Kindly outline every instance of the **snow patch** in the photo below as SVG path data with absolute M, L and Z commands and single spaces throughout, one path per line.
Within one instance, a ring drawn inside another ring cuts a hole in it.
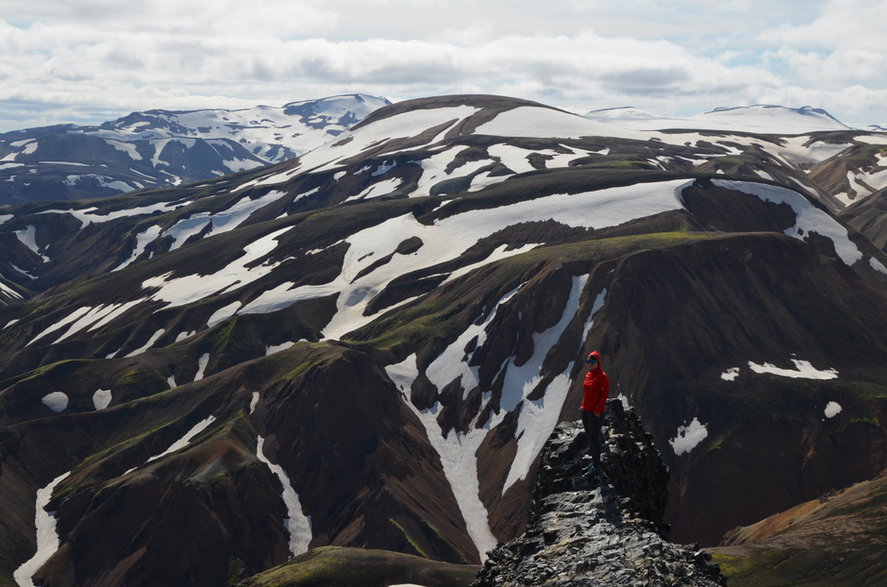
M 260 399 L 260 392 L 252 392 L 249 408 L 249 415 L 253 414 L 257 406 Z
M 203 353 L 198 360 L 198 370 L 195 376 L 194 381 L 199 381 L 203 379 L 205 370 L 209 362 L 210 357 L 210 353 Z
M 369 199 L 391 193 L 399 189 L 403 182 L 400 178 L 391 178 L 376 183 L 370 186 L 358 194 L 346 198 L 343 202 L 354 201 L 365 199 Z
M 439 455 L 444 473 L 449 482 L 466 525 L 466 530 L 477 548 L 482 562 L 487 559 L 486 553 L 497 545 L 498 540 L 493 534 L 489 525 L 489 514 L 479 496 L 479 482 L 477 472 L 477 452 L 486 435 L 487 430 L 474 428 L 474 422 L 470 425 L 468 433 L 462 433 L 454 429 L 444 437 L 436 420 L 441 408 L 440 402 L 425 410 L 418 410 L 406 396 L 404 402 L 416 415 L 425 428 L 429 442 Z M 415 362 L 415 355 L 410 356 Z
M 118 180 L 114 180 L 109 177 L 97 174 L 83 174 L 85 175 L 69 174 L 62 182 L 64 185 L 73 186 L 95 183 L 100 187 L 111 189 L 120 192 L 132 191 L 133 187 L 125 182 Z
M 883 134 L 879 134 L 863 135 L 854 136 L 853 139 L 856 142 L 863 142 L 861 143 L 880 145 L 887 144 L 887 133 Z
M 184 331 L 179 333 L 176 337 L 175 341 L 176 343 L 186 339 L 195 334 L 196 334 L 196 331 Z
M 720 376 L 722 380 L 729 381 L 734 381 L 738 376 L 740 372 L 740 367 L 735 367 L 726 370 Z
M 112 394 L 111 390 L 104 390 L 100 389 L 93 393 L 93 404 L 96 410 L 102 410 L 108 407 L 112 399 Z
M 837 370 L 833 369 L 820 370 L 813 367 L 809 361 L 794 359 L 790 359 L 795 365 L 796 369 L 790 369 L 780 368 L 770 363 L 765 363 L 761 365 L 749 361 L 749 366 L 755 373 L 762 374 L 769 374 L 786 377 L 825 380 L 835 379 L 839 376 Z
M 878 260 L 873 257 L 871 257 L 869 261 L 872 268 L 875 270 L 884 274 L 887 274 L 887 267 L 882 263 Z
M 215 416 L 211 415 L 196 424 L 183 436 L 172 444 L 163 452 L 157 455 L 151 457 L 145 462 L 148 463 L 154 461 L 188 446 L 193 438 L 195 437 L 215 421 Z
M 605 302 L 607 293 L 607 289 L 605 287 L 596 297 L 587 321 L 584 327 L 581 342 L 586 341 L 593 326 L 593 318 L 603 306 Z
M 45 329 L 40 333 L 29 341 L 25 346 L 28 346 L 50 333 L 55 331 L 79 319 L 93 309 L 88 306 L 79 308 L 64 318 Z
M 33 557 L 24 563 L 14 571 L 13 576 L 20 587 L 34 587 L 33 576 L 49 559 L 60 547 L 60 541 L 57 531 L 57 522 L 54 516 L 54 512 L 49 512 L 45 509 L 49 504 L 55 487 L 70 475 L 70 470 L 56 478 L 46 486 L 36 491 L 35 520 L 37 549 Z
M 87 329 L 89 332 L 97 330 L 123 314 L 130 309 L 139 304 L 145 300 L 139 299 L 124 303 L 113 304 L 107 308 L 107 313 L 100 319 Z
M 25 275 L 27 277 L 32 280 L 36 279 L 38 278 L 34 275 L 12 263 L 10 263 L 10 267 L 14 270 L 21 274 Z
M 44 263 L 50 260 L 50 259 L 41 253 L 36 242 L 36 227 L 33 225 L 28 225 L 25 229 L 14 231 L 14 233 L 18 239 L 23 244 L 42 259 Z
M 153 225 L 136 236 L 136 246 L 128 259 L 112 270 L 112 271 L 117 271 L 126 267 L 136 260 L 145 250 L 148 244 L 155 240 L 160 235 L 162 228 L 158 225 Z
M 210 328 L 226 320 L 235 314 L 242 304 L 238 301 L 235 301 L 215 311 L 210 317 L 207 322 L 207 327 Z
M 180 247 L 192 236 L 200 233 L 209 225 L 208 234 L 216 235 L 230 231 L 238 227 L 256 211 L 272 203 L 285 196 L 285 193 L 277 190 L 273 190 L 255 200 L 244 197 L 225 210 L 214 212 L 201 212 L 180 220 L 170 228 L 163 232 L 161 236 L 170 236 L 174 240 L 169 250 L 174 250 Z
M 307 552 L 312 536 L 310 518 L 305 515 L 297 493 L 293 488 L 286 472 L 281 466 L 273 463 L 264 455 L 264 440 L 263 436 L 258 436 L 256 452 L 257 458 L 266 464 L 273 474 L 277 476 L 283 488 L 282 498 L 286 507 L 288 515 L 283 521 L 289 533 L 289 550 L 293 556 Z
M 676 436 L 668 441 L 672 447 L 676 455 L 680 456 L 691 451 L 708 436 L 708 430 L 706 425 L 701 423 L 695 416 L 689 425 L 683 425 L 678 427 Z
M 145 280 L 142 284 L 142 289 L 159 288 L 147 299 L 167 302 L 167 307 L 179 307 L 218 293 L 234 286 L 244 286 L 270 273 L 278 264 L 268 263 L 246 267 L 277 248 L 277 238 L 293 227 L 285 227 L 264 236 L 245 246 L 243 255 L 215 273 L 207 275 L 195 274 L 174 277 L 168 273 Z
M 155 332 L 143 346 L 127 354 L 124 358 L 128 358 L 136 356 L 143 353 L 149 349 L 153 347 L 156 342 L 163 334 L 165 330 L 161 328 Z
M 396 167 L 396 161 L 393 161 L 389 164 L 387 160 L 386 160 L 373 171 L 371 175 L 373 177 L 377 177 L 382 175 L 386 173 L 395 167 Z
M 830 400 L 827 404 L 824 410 L 824 415 L 829 419 L 833 418 L 839 414 L 842 410 L 842 406 L 836 402 Z
M 272 345 L 266 346 L 266 351 L 265 356 L 268 356 L 272 354 L 286 350 L 294 346 L 295 342 L 289 341 L 276 345 Z
M 43 404 L 56 413 L 62 413 L 67 407 L 69 402 L 69 398 L 64 392 L 56 391 L 45 395 L 41 400 Z
M 0 292 L 2 292 L 13 298 L 18 299 L 22 299 L 22 296 L 17 291 L 13 289 L 9 286 L 4 283 L 0 282 Z
M 91 223 L 97 224 L 107 222 L 121 218 L 152 214 L 157 211 L 165 212 L 177 209 L 191 204 L 190 201 L 180 202 L 162 202 L 146 206 L 133 208 L 126 208 L 121 210 L 111 211 L 105 214 L 94 212 L 99 209 L 94 206 L 83 209 L 69 209 L 65 210 L 55 209 L 47 210 L 39 212 L 39 214 L 67 214 L 81 221 L 81 227 L 84 227 Z
M 418 375 L 415 353 L 400 363 L 387 366 L 385 371 L 394 384 L 403 392 L 404 402 L 417 416 L 425 428 L 429 441 L 440 457 L 443 471 L 449 482 L 467 526 L 467 530 L 484 560 L 488 551 L 496 545 L 497 540 L 490 530 L 486 508 L 480 499 L 477 466 L 477 451 L 490 431 L 501 423 L 508 413 L 520 407 L 516 436 L 519 445 L 503 488 L 503 493 L 516 482 L 526 478 L 530 467 L 555 426 L 571 383 L 569 375 L 572 365 L 554 377 L 539 400 L 531 401 L 527 398 L 543 384 L 539 373 L 549 350 L 576 316 L 581 293 L 587 283 L 588 275 L 573 277 L 572 288 L 558 323 L 545 331 L 533 335 L 533 354 L 524 364 L 517 366 L 513 357 L 502 366 L 505 379 L 500 406 L 481 427 L 477 421 L 470 423 L 467 432 L 452 430 L 444 437 L 436 418 L 442 409 L 439 403 L 426 410 L 419 410 L 410 401 L 407 393 Z M 522 284 L 500 298 L 482 324 L 472 324 L 428 366 L 426 376 L 439 389 L 455 380 L 461 385 L 464 395 L 479 385 L 477 367 L 472 367 L 464 357 L 466 344 L 474 338 L 478 347 L 486 341 L 486 327 L 521 288 Z M 482 402 L 489 402 L 493 394 L 484 392 Z

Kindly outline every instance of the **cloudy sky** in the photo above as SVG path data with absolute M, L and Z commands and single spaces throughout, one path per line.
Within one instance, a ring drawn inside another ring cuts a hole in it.
M 399 99 L 454 93 L 492 93 L 527 98 L 576 111 L 630 105 L 666 115 L 688 115 L 719 107 L 762 103 L 822 107 L 850 124 L 887 123 L 887 0 L 547 0 L 471 0 L 328 0 L 319 3 L 296 0 L 153 0 L 145 3 L 114 0 L 0 0 L 0 131 L 65 122 L 95 123 L 145 109 L 241 108 L 262 104 L 277 106 L 294 101 L 357 91 Z

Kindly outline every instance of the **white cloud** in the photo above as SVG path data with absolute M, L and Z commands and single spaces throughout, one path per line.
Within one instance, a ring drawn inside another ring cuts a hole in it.
M 859 0 L 819 2 L 736 0 L 726 2 L 627 0 L 618 4 L 589 0 L 563 0 L 546 3 L 454 0 L 444 3 L 421 0 L 333 0 L 320 7 L 299 1 L 267 0 L 259 5 L 224 0 L 158 1 L 146 4 L 93 0 L 0 2 L 0 98 L 0 130 L 58 122 L 101 121 L 144 108 L 248 107 L 260 103 L 278 105 L 291 101 L 353 91 L 403 98 L 463 92 L 500 93 L 579 110 L 630 104 L 665 114 L 690 114 L 715 107 L 770 102 L 790 106 L 821 105 L 840 118 L 845 112 L 859 118 L 886 118 L 887 54 L 880 46 L 877 19 L 887 7 L 887 1 L 863 3 Z
M 821 47 L 833 49 L 862 49 L 883 52 L 883 35 L 880 27 L 887 19 L 887 3 L 883 0 L 829 0 L 822 8 L 818 16 L 810 22 L 791 25 L 785 24 L 764 30 L 760 36 L 762 40 L 790 47 Z

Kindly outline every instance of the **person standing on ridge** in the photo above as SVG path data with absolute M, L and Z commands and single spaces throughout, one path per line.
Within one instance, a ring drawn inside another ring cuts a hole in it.
M 593 351 L 586 357 L 586 363 L 590 366 L 584 381 L 584 393 L 580 411 L 582 421 L 589 445 L 588 453 L 591 457 L 592 463 L 588 469 L 588 474 L 595 475 L 600 472 L 601 454 L 600 432 L 603 421 L 603 413 L 605 409 L 605 403 L 609 395 L 609 378 L 600 365 L 600 355 L 599 351 Z

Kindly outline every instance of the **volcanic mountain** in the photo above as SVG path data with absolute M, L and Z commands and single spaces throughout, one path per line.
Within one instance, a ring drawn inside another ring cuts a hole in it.
M 187 111 L 152 110 L 132 113 L 125 117 L 96 126 L 60 125 L 0 133 L 0 204 L 100 197 L 140 189 L 173 186 L 264 166 L 293 158 L 340 134 L 374 110 L 390 103 L 386 99 L 360 94 L 289 103 L 281 107 L 262 106 L 237 110 L 220 109 Z
M 24 204 L 0 210 L 0 273 L 7 304 L 0 307 L 0 546 L 0 577 L 51 584 L 219 584 L 262 571 L 310 548 L 327 545 L 387 549 L 449 562 L 481 562 L 487 550 L 522 533 L 541 449 L 559 421 L 578 419 L 584 353 L 599 348 L 616 396 L 636 408 L 673 478 L 666 513 L 675 540 L 717 544 L 723 532 L 880 473 L 887 464 L 884 427 L 887 387 L 887 255 L 835 215 L 842 201 L 815 183 L 805 168 L 887 135 L 841 131 L 794 136 L 622 130 L 536 103 L 493 96 L 448 96 L 394 104 L 378 110 L 331 141 L 291 161 L 197 184 L 88 201 Z

